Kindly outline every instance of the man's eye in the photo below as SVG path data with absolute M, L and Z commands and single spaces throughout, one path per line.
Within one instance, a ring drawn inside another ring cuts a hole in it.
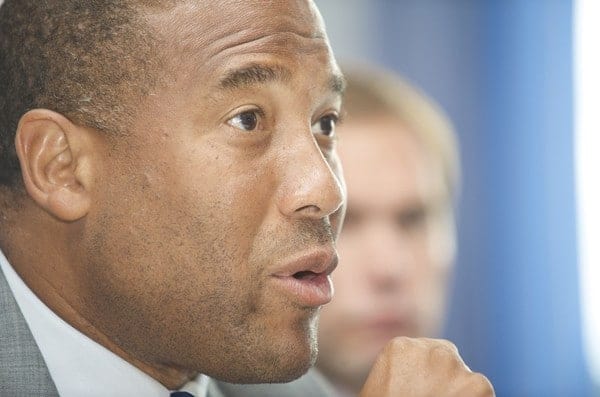
M 315 123 L 312 125 L 311 129 L 313 134 L 317 134 L 322 135 L 329 137 L 333 137 L 335 134 L 335 126 L 338 121 L 338 117 L 334 114 L 330 114 L 322 117 Z
M 257 110 L 248 110 L 250 111 L 245 111 L 236 115 L 227 121 L 228 124 L 236 128 L 246 131 L 253 131 L 257 129 L 261 116 Z

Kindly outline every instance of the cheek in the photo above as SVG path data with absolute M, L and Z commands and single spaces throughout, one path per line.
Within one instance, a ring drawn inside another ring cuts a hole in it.
M 415 287 L 415 292 L 422 307 L 423 313 L 439 312 L 446 298 L 446 294 L 449 278 L 449 274 L 452 268 L 452 260 L 441 238 L 447 239 L 449 234 L 440 234 L 439 229 L 437 233 L 427 233 L 417 242 L 415 250 L 416 254 Z
M 272 240 L 272 236 L 265 236 L 269 228 L 268 221 L 277 187 L 277 168 L 266 155 L 261 156 L 231 147 L 212 135 L 198 137 L 190 134 L 185 138 L 167 137 L 164 142 L 154 142 L 146 148 L 131 148 L 134 157 L 126 153 L 118 154 L 120 162 L 106 172 L 108 184 L 102 186 L 101 217 L 105 219 L 105 232 L 99 231 L 111 244 L 104 244 L 118 263 L 130 261 L 142 262 L 163 280 L 217 277 L 213 274 L 227 274 L 231 281 L 242 284 L 256 275 L 265 258 L 259 251 L 266 245 L 261 240 Z M 160 152 L 148 152 L 152 148 L 162 148 Z M 261 259 L 250 264 L 254 257 Z
M 419 250 L 423 263 L 428 264 L 425 268 L 428 278 L 439 285 L 445 286 L 453 266 L 455 251 L 455 237 L 454 230 L 450 223 L 439 221 L 437 222 L 431 222 L 424 235 L 419 245 Z
M 228 213 L 229 206 L 210 200 L 200 193 L 193 197 L 189 191 L 177 189 L 152 190 L 137 187 L 120 196 L 113 195 L 114 200 L 106 205 L 90 228 L 87 243 L 92 256 L 87 262 L 91 267 L 85 272 L 86 290 L 91 302 L 103 302 L 104 306 L 90 305 L 105 322 L 106 333 L 128 334 L 133 324 L 142 323 L 151 317 L 156 323 L 154 329 L 166 332 L 176 324 L 186 321 L 215 328 L 222 322 L 243 323 L 242 313 L 253 313 L 261 303 L 261 296 L 253 296 L 257 289 L 256 270 L 247 264 L 249 239 L 242 238 L 236 220 L 244 224 L 244 219 L 235 218 Z
M 183 283 L 186 279 L 198 282 L 213 277 L 217 269 L 239 262 L 244 243 L 235 237 L 237 225 L 233 220 L 237 218 L 231 211 L 231 202 L 235 195 L 211 183 L 210 179 L 197 175 L 174 175 L 166 166 L 159 171 L 140 165 L 131 168 L 141 172 L 125 176 L 115 175 L 105 187 L 102 197 L 89 220 L 90 243 L 105 259 L 105 267 L 111 270 L 106 276 L 110 282 L 134 285 L 145 284 L 162 290 L 174 284 Z

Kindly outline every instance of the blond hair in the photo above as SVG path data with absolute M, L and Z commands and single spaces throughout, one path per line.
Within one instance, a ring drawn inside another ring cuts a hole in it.
M 347 87 L 344 99 L 344 107 L 347 120 L 371 118 L 382 116 L 388 116 L 399 120 L 424 146 L 427 151 L 441 162 L 445 180 L 450 196 L 455 198 L 459 190 L 460 178 L 460 165 L 458 144 L 452 124 L 442 109 L 420 90 L 396 74 L 376 67 L 363 65 L 347 65 L 342 67 L 347 83 Z

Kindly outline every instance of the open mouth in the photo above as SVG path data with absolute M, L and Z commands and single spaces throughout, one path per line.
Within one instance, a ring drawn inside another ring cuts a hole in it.
M 319 276 L 320 273 L 316 273 L 311 271 L 305 270 L 304 271 L 300 271 L 293 274 L 293 278 L 297 279 L 298 280 L 304 280 L 309 281 Z
M 285 294 L 298 303 L 304 306 L 311 307 L 316 307 L 327 303 L 332 299 L 333 293 L 333 285 L 330 275 L 337 264 L 337 256 L 334 250 L 332 249 L 321 249 L 301 255 L 286 263 L 280 265 L 276 271 L 272 273 L 272 279 Z
M 313 271 L 303 270 L 286 277 L 286 276 L 281 277 L 275 276 L 273 280 L 296 301 L 303 305 L 313 307 L 319 306 L 327 303 L 332 299 L 333 293 L 333 287 L 330 276 L 325 272 L 318 273 Z

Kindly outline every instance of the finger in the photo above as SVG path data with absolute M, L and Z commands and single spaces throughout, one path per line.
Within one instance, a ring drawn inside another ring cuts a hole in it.
M 495 392 L 493 386 L 486 376 L 480 373 L 474 373 L 472 372 L 463 376 L 460 381 L 456 380 L 452 393 L 447 396 L 456 397 L 469 396 L 472 397 L 495 397 Z

